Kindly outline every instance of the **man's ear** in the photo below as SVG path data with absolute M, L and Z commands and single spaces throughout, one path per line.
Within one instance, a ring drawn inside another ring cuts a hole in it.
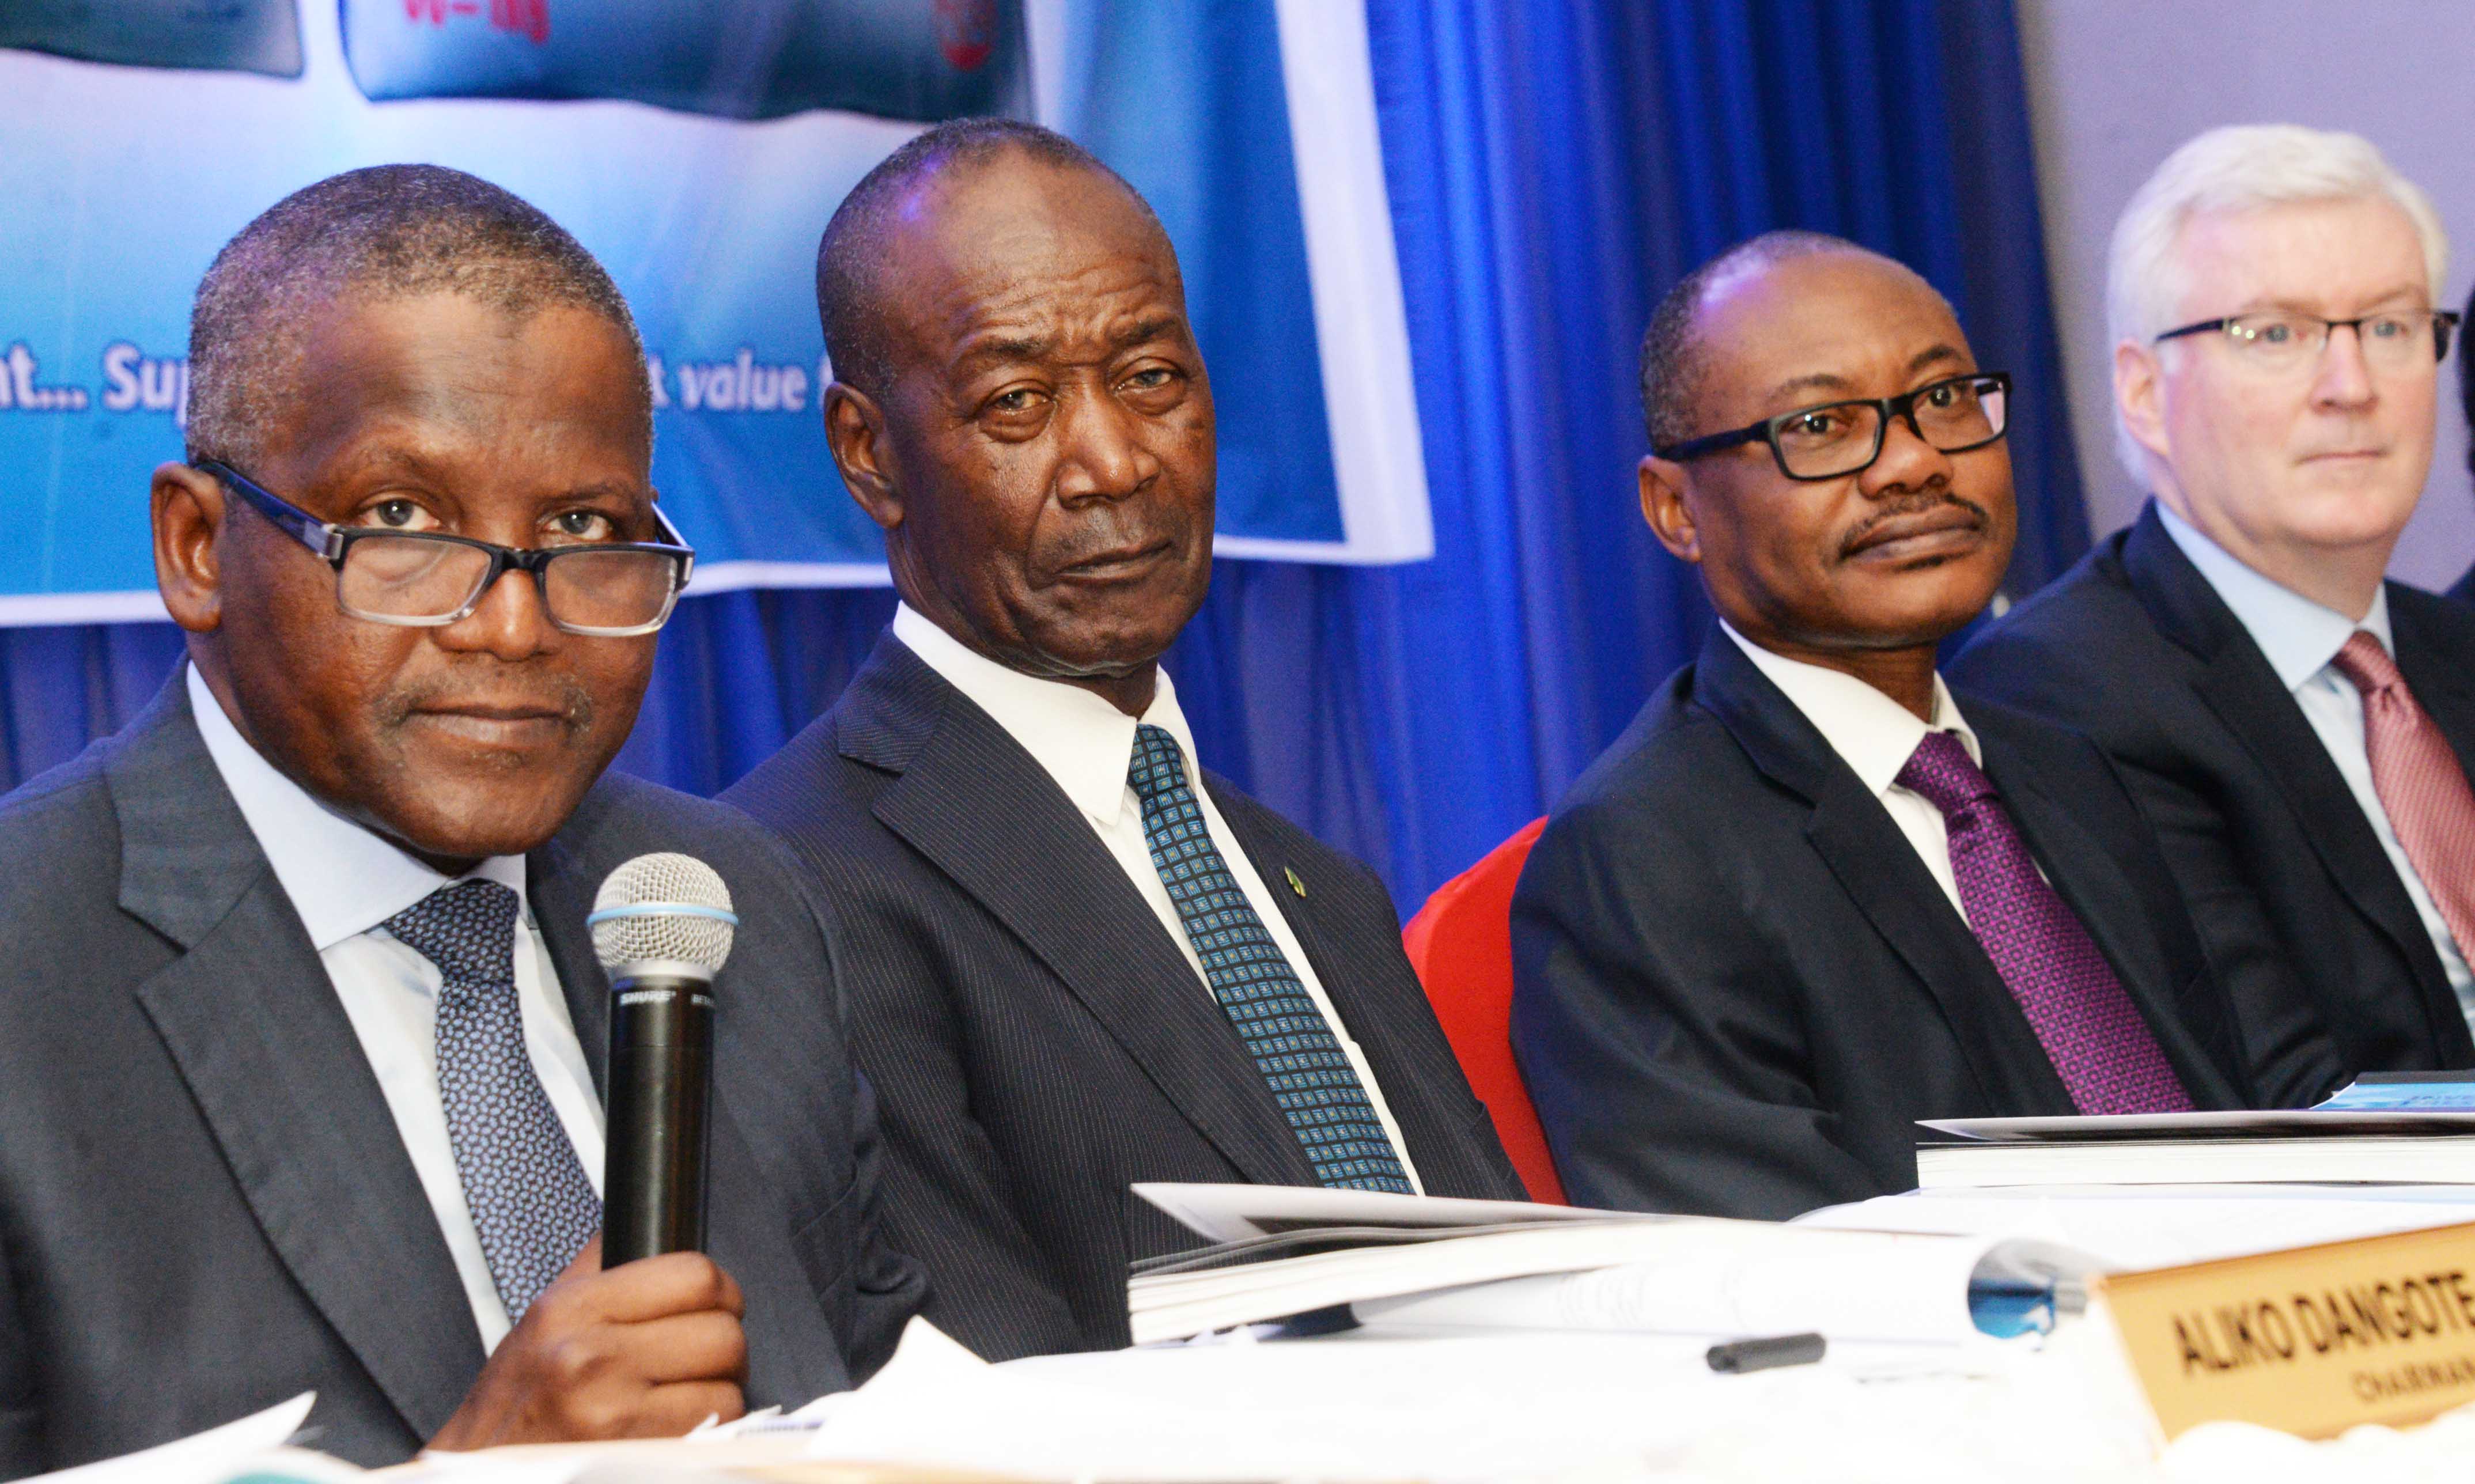
M 1698 566 L 1703 559 L 1698 530 L 1685 498 L 1686 473 L 1681 464 L 1648 454 L 1638 463 L 1637 474 L 1640 504 L 1645 521 L 1662 546 L 1679 559 Z
M 821 406 L 829 449 L 848 493 L 882 529 L 892 531 L 903 522 L 903 505 L 881 408 L 868 395 L 838 379 L 828 386 Z
M 2162 371 L 2155 349 L 2126 338 L 2115 348 L 2113 382 L 2117 404 L 2124 426 L 2136 442 L 2162 462 L 2169 459 L 2169 450 L 2164 423 Z
M 153 474 L 150 500 L 154 557 L 160 596 L 174 621 L 192 634 L 208 634 L 220 627 L 220 545 L 228 504 L 225 489 L 217 478 L 184 463 L 167 462 Z

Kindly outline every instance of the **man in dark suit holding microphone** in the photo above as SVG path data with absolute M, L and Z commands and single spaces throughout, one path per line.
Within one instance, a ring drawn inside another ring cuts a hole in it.
M 1191 1241 L 1127 1190 L 1137 1180 L 1248 1181 L 1518 1199 L 1521 1190 L 1405 959 L 1390 900 L 1373 876 L 1203 770 L 1160 656 L 1200 606 L 1209 580 L 1214 491 L 1213 402 L 1170 243 L 1132 187 L 1066 140 L 1028 125 L 976 120 L 924 134 L 856 186 L 824 234 L 818 276 L 835 377 L 824 409 L 843 480 L 881 527 L 904 607 L 836 707 L 726 795 L 780 831 L 823 882 L 845 933 L 857 1053 L 884 1100 L 894 1237 L 926 1264 L 936 1294 L 928 1317 L 991 1358 L 1126 1344 L 1126 1264 Z
M 431 166 L 363 169 L 306 187 L 253 222 L 216 258 L 194 307 L 188 463 L 163 465 L 153 480 L 154 548 L 164 604 L 188 634 L 188 664 L 131 726 L 0 803 L 0 929 L 13 962 L 0 1015 L 0 1471 L 15 1475 L 152 1445 L 315 1389 L 315 1445 L 370 1465 L 430 1448 L 680 1432 L 705 1417 L 845 1388 L 881 1360 L 920 1294 L 918 1273 L 877 1240 L 873 1112 L 847 1058 L 820 916 L 775 844 L 732 811 L 602 772 L 631 727 L 688 555 L 652 508 L 649 387 L 630 315 L 601 267 L 541 212 L 483 181 Z M 736 896 L 737 943 L 719 978 L 706 1254 L 684 1251 L 602 1270 L 599 1250 L 608 986 L 586 932 L 596 887 L 625 861 L 668 850 L 704 860 Z

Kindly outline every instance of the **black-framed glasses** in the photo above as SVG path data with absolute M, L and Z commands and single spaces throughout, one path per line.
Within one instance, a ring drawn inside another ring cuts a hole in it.
M 1699 437 L 1654 451 L 1661 458 L 1682 462 L 1754 442 L 1766 443 L 1783 475 L 1800 481 L 1846 477 L 1869 467 L 1880 456 L 1891 419 L 1902 420 L 1921 440 L 1943 452 L 1958 452 L 1991 444 L 2005 433 L 2010 377 L 2002 372 L 1980 372 L 1944 378 L 1891 398 L 1848 400 L 1799 408 L 1734 430 Z
M 654 543 L 592 543 L 537 548 L 515 548 L 449 533 L 332 524 L 290 503 L 221 461 L 207 458 L 195 465 L 245 498 L 260 513 L 331 565 L 336 573 L 339 607 L 353 617 L 397 626 L 445 626 L 468 617 L 510 568 L 531 574 L 551 623 L 565 632 L 591 637 L 629 637 L 650 633 L 663 626 L 692 573 L 695 554 L 658 505 L 652 510 L 665 541 Z
M 2387 311 L 2349 319 L 2330 319 L 2293 311 L 2270 310 L 2209 319 L 2158 333 L 2155 343 L 2218 331 L 2242 362 L 2272 371 L 2297 370 L 2316 362 L 2338 327 L 2354 330 L 2367 366 L 2386 372 L 2403 371 L 2445 360 L 2460 313 L 2444 310 L 2414 309 Z

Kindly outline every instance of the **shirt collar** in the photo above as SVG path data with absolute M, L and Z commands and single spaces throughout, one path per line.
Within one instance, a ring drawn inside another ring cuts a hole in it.
M 192 665 L 184 677 L 192 713 L 214 765 L 304 924 L 319 953 L 376 927 L 454 881 L 325 805 L 267 761 L 240 733 Z M 506 885 L 525 901 L 525 858 L 504 856 L 484 860 L 468 875 Z
M 2394 653 L 2385 584 L 2377 590 L 2372 605 L 2361 624 L 2297 594 L 2248 567 L 2159 500 L 2154 506 L 2167 532 L 2243 626 L 2288 689 L 2294 692 L 2325 669 L 2358 628 L 2372 633 L 2386 650 Z
M 1722 620 L 1719 624 L 1759 669 L 1789 697 L 1872 793 L 1878 796 L 1888 791 L 1929 731 L 1951 731 L 1958 736 L 1973 761 L 1983 764 L 1979 743 L 1938 672 L 1934 678 L 1932 721 L 1922 720 L 1879 690 L 1850 674 L 1773 653 L 1751 642 Z
M 1099 826 L 1114 825 L 1122 812 L 1138 722 L 1157 725 L 1169 732 L 1187 757 L 1191 783 L 1196 749 L 1165 669 L 1158 671 L 1154 699 L 1139 718 L 1127 716 L 1099 695 L 1077 686 L 1025 674 L 971 650 L 904 602 L 898 605 L 892 626 L 893 635 L 998 723 L 1054 779 L 1079 812 Z

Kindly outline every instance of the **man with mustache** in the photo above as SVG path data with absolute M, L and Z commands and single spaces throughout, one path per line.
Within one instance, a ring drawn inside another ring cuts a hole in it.
M 1965 684 L 2087 734 L 2110 754 L 2155 825 L 2218 977 L 2235 1002 L 2261 1094 L 2275 1105 L 2306 1105 L 2363 1071 L 2475 1067 L 2475 612 L 2383 577 L 2431 468 L 2439 376 L 2457 316 L 2438 309 L 2447 245 L 2430 202 L 2360 137 L 2285 126 L 2216 129 L 2175 151 L 2126 206 L 2110 252 L 2108 301 L 2120 454 L 2153 496 L 2136 522 L 1973 643 L 1952 670 Z
M 881 526 L 902 607 L 837 705 L 727 795 L 775 828 L 813 868 L 836 908 L 858 1052 L 883 1101 L 894 1240 L 928 1265 L 934 1322 L 992 1359 L 1127 1344 L 1128 1262 L 1191 1245 L 1185 1230 L 1128 1192 L 1134 1180 L 1242 1181 L 1519 1199 L 1520 1187 L 1405 961 L 1393 908 L 1377 879 L 1204 770 L 1160 656 L 1197 610 L 1209 582 L 1214 489 L 1213 400 L 1169 241 L 1134 189 L 1068 140 L 1025 124 L 973 119 L 922 134 L 855 187 L 824 232 L 818 264 L 821 311 L 836 377 L 823 409 L 832 451 L 848 491 Z
M 1660 304 L 1644 339 L 1643 392 L 1654 451 L 1638 466 L 1642 510 L 1663 547 L 1698 569 L 1721 623 L 1559 805 L 1525 867 L 1513 906 L 1515 1049 L 1567 1190 L 1578 1204 L 1768 1219 L 1914 1186 L 1917 1118 L 2138 1112 L 2242 1106 L 2234 1030 L 2148 829 L 2102 755 L 2081 739 L 1987 703 L 1956 700 L 1935 671 L 1935 646 L 1989 602 L 2010 559 L 2016 523 L 2004 433 L 2008 377 L 1978 370 L 1947 302 L 1906 267 L 1831 237 L 1783 231 L 1752 239 L 1694 271 Z
M 128 728 L 0 801 L 0 926 L 12 966 L 0 1024 L 0 1476 L 13 1477 L 158 1444 L 315 1390 L 314 1446 L 375 1466 L 421 1449 L 684 1432 L 706 1417 L 845 1388 L 880 1362 L 919 1296 L 918 1272 L 877 1237 L 873 1115 L 846 1052 L 823 926 L 779 847 L 735 811 L 602 772 L 633 724 L 663 623 L 693 558 L 653 507 L 650 390 L 631 314 L 599 263 L 542 212 L 484 181 L 433 166 L 380 166 L 318 182 L 255 219 L 217 255 L 194 302 L 187 460 L 155 472 L 151 521 L 161 598 L 187 635 L 187 662 Z M 720 975 L 707 1247 L 602 1270 L 599 1246 L 608 995 L 585 922 L 605 874 L 649 851 L 685 851 L 717 868 L 736 898 L 737 943 Z

